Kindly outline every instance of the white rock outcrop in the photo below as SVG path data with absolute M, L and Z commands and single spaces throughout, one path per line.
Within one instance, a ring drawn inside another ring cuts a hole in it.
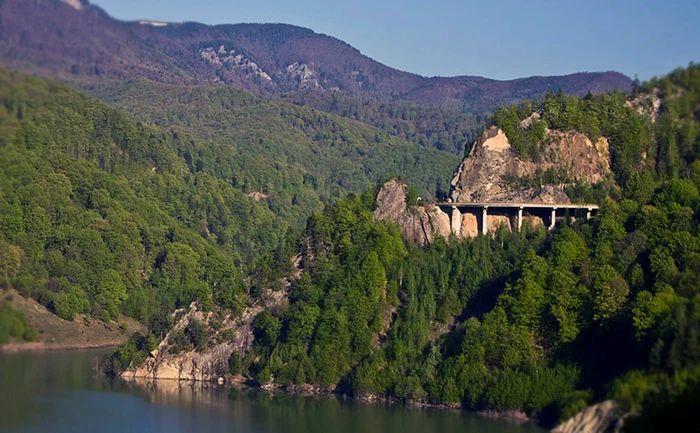
M 552 433 L 619 433 L 622 428 L 624 420 L 624 415 L 614 400 L 608 400 L 587 408 L 580 412 L 572 418 L 566 421 L 552 430 Z
M 475 142 L 471 152 L 458 167 L 451 183 L 451 199 L 456 202 L 522 202 L 545 203 L 567 203 L 571 201 L 565 192 L 566 184 L 546 185 L 525 188 L 518 183 L 520 179 L 533 176 L 551 170 L 566 175 L 570 181 L 580 181 L 590 184 L 597 183 L 611 176 L 609 143 L 603 136 L 594 143 L 580 132 L 570 131 L 565 132 L 548 130 L 537 161 L 523 160 L 514 151 L 505 133 L 500 129 L 494 126 L 483 133 Z M 536 121 L 534 114 L 527 119 L 531 122 Z
M 411 239 L 421 245 L 432 243 L 436 236 L 441 236 L 445 239 L 449 238 L 451 232 L 450 217 L 437 206 L 430 204 L 408 208 L 405 197 L 405 185 L 397 180 L 391 180 L 383 185 L 377 196 L 377 207 L 373 214 L 377 220 L 391 220 L 399 223 L 406 238 Z

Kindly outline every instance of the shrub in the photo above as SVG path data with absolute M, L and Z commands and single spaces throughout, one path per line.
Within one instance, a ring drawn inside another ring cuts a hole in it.
M 242 369 L 242 363 L 240 358 L 238 354 L 234 351 L 231 355 L 229 361 L 230 373 L 233 375 L 237 375 L 241 373 Z
M 184 331 L 190 342 L 194 348 L 197 352 L 201 352 L 206 346 L 208 340 L 209 334 L 206 324 L 198 320 L 192 320 L 186 327 Z
M 28 342 L 31 342 L 38 341 L 39 337 L 39 333 L 37 329 L 33 327 L 26 329 L 23 335 L 23 339 Z

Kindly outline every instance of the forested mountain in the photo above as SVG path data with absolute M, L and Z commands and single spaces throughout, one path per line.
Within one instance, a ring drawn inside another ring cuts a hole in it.
M 87 89 L 93 95 L 141 121 L 185 132 L 220 149 L 226 149 L 232 154 L 225 165 L 210 159 L 209 168 L 232 180 L 232 185 L 247 193 L 258 192 L 266 195 L 271 209 L 281 215 L 294 215 L 298 222 L 305 220 L 312 210 L 349 191 L 359 192 L 378 179 L 400 175 L 414 182 L 423 195 L 433 196 L 436 191 L 447 188 L 449 174 L 459 159 L 454 148 L 450 152 L 427 148 L 415 142 L 409 142 L 399 136 L 392 136 L 365 123 L 327 114 L 320 111 L 283 102 L 256 97 L 249 93 L 229 87 L 175 86 L 141 80 L 123 84 L 93 86 Z M 198 164 L 197 157 L 193 155 L 193 164 Z M 234 176 L 231 172 L 232 167 L 236 167 Z
M 4 0 L 0 5 L 0 61 L 11 68 L 80 82 L 145 78 L 170 84 L 226 84 L 254 91 L 259 94 L 275 94 L 298 90 L 338 91 L 346 95 L 390 101 L 404 101 L 449 107 L 454 110 L 479 113 L 562 88 L 567 94 L 582 95 L 589 91 L 596 93 L 618 87 L 627 90 L 632 82 L 620 73 L 582 73 L 556 77 L 533 77 L 507 81 L 499 81 L 478 77 L 425 77 L 396 70 L 368 58 L 352 47 L 337 39 L 295 26 L 275 24 L 246 24 L 211 26 L 193 23 L 159 25 L 120 21 L 110 18 L 106 13 L 82 0 Z
M 548 126 L 605 134 L 610 140 L 616 184 L 610 187 L 589 186 L 588 194 L 600 201 L 602 211 L 591 221 L 564 221 L 552 235 L 543 228 L 512 233 L 505 230 L 461 242 L 439 239 L 425 248 L 404 241 L 396 224 L 373 219 L 375 189 L 340 201 L 310 218 L 298 245 L 303 270 L 288 289 L 289 307 L 262 311 L 253 322 L 255 341 L 251 350 L 242 357 L 234 351 L 230 362 L 232 374 L 241 372 L 257 383 L 284 385 L 307 383 L 360 396 L 392 397 L 407 401 L 461 406 L 472 409 L 519 410 L 548 423 L 571 415 L 592 402 L 612 397 L 632 416 L 626 421 L 629 431 L 681 431 L 693 417 L 700 385 L 700 295 L 696 281 L 700 272 L 700 177 L 696 174 L 700 147 L 697 129 L 700 118 L 700 68 L 694 65 L 643 86 L 631 97 L 615 93 L 581 99 L 552 94 L 536 105 L 508 110 L 517 122 L 536 109 Z M 216 328 L 200 323 L 184 328 L 177 351 L 192 347 L 205 351 L 221 337 Z M 134 339 L 121 350 L 115 361 L 123 369 L 142 350 L 152 349 L 147 340 Z M 656 114 L 650 113 L 652 93 L 663 101 Z M 502 112 L 493 119 L 508 131 L 508 121 Z
M 386 173 L 414 173 L 420 178 L 426 174 L 425 166 L 448 173 L 454 157 L 394 139 L 363 124 L 286 104 L 269 104 L 246 113 L 242 122 L 254 131 L 237 137 L 236 145 L 220 145 L 214 140 L 197 141 L 177 130 L 164 130 L 134 122 L 114 110 L 59 83 L 0 70 L 0 225 L 4 251 L 13 257 L 2 261 L 12 285 L 67 318 L 83 312 L 110 320 L 119 310 L 145 321 L 159 311 L 167 311 L 196 299 L 207 303 L 213 289 L 215 302 L 232 307 L 244 304 L 247 290 L 277 276 L 287 267 L 278 264 L 288 230 L 299 226 L 310 213 L 323 207 L 323 201 L 375 183 Z M 325 156 L 319 166 L 305 168 L 313 152 Z M 238 93 L 242 104 L 256 102 L 248 94 Z M 271 147 L 281 140 L 284 146 L 265 151 L 265 139 Z M 428 175 L 424 186 L 432 188 L 437 181 Z M 280 158 L 279 152 L 287 152 L 288 162 Z M 272 128 L 274 118 L 282 132 Z M 272 135 L 258 139 L 263 130 Z M 245 154 L 246 138 L 251 143 Z
M 62 317 L 71 320 L 78 313 L 90 313 L 107 321 L 114 318 L 120 310 L 144 321 L 162 308 L 168 310 L 197 298 L 207 303 L 214 290 L 214 300 L 233 307 L 245 297 L 242 272 L 284 236 L 288 224 L 222 179 L 189 165 L 184 155 L 197 152 L 197 145 L 186 136 L 137 124 L 92 98 L 86 97 L 59 83 L 29 77 L 2 70 L 0 74 L 0 231 L 4 245 L 15 245 L 14 249 L 3 249 L 3 254 L 15 255 L 22 265 L 4 272 L 10 285 L 41 302 Z
M 253 383 L 275 386 L 309 385 L 361 397 L 386 398 L 479 410 L 518 411 L 549 424 L 597 401 L 613 397 L 630 416 L 628 431 L 684 430 L 700 395 L 700 67 L 693 65 L 624 92 L 631 81 L 615 73 L 532 78 L 501 83 L 477 77 L 426 78 L 382 66 L 337 39 L 288 25 L 206 26 L 194 23 L 161 25 L 119 22 L 82 0 L 0 0 L 0 61 L 15 68 L 65 79 L 113 107 L 57 82 L 0 69 L 0 275 L 3 287 L 11 286 L 69 321 L 84 313 L 112 322 L 121 312 L 148 325 L 147 335 L 134 335 L 111 359 L 114 371 L 137 367 L 165 335 L 159 354 L 197 356 L 233 339 L 232 322 L 250 320 L 252 344 L 225 359 L 227 379 L 238 374 Z M 549 131 L 582 133 L 592 142 L 603 136 L 609 143 L 612 174 L 594 186 L 543 176 L 511 180 L 518 185 L 536 188 L 548 183 L 564 184 L 571 199 L 601 204 L 594 220 L 565 220 L 551 233 L 543 229 L 505 230 L 464 240 L 436 238 L 431 245 L 418 246 L 402 238 L 400 225 L 373 217 L 378 182 L 399 175 L 410 184 L 408 203 L 415 207 L 416 195 L 441 195 L 461 156 L 485 123 L 501 128 L 522 160 L 541 160 Z M 0 340 L 37 338 L 22 316 L 0 306 Z M 176 322 L 188 308 L 201 312 L 206 321 Z M 268 295 L 282 301 L 268 308 Z M 537 96 L 538 100 L 497 108 Z
M 243 158 L 236 160 L 242 177 L 236 184 L 247 191 L 288 190 L 280 184 L 299 184 L 295 201 L 324 201 L 347 189 L 358 191 L 359 180 L 349 172 L 358 170 L 353 158 L 323 131 L 300 130 L 301 124 L 312 118 L 327 118 L 311 110 L 289 108 L 280 102 L 316 109 L 364 123 L 363 154 L 373 154 L 372 176 L 402 175 L 412 179 L 410 172 L 397 173 L 379 166 L 386 157 L 382 147 L 372 144 L 374 127 L 401 140 L 378 138 L 394 148 L 389 158 L 404 166 L 411 160 L 435 174 L 416 184 L 423 187 L 421 195 L 443 194 L 447 174 L 429 161 L 439 159 L 454 164 L 450 156 L 409 150 L 403 155 L 398 149 L 407 142 L 461 156 L 479 132 L 494 107 L 518 102 L 561 89 L 567 94 L 582 95 L 617 88 L 628 89 L 632 81 L 618 73 L 584 73 L 555 77 L 533 77 L 503 82 L 479 77 L 428 78 L 392 69 L 365 56 L 340 40 L 299 27 L 279 24 L 247 24 L 210 26 L 194 23 L 121 22 L 110 17 L 105 12 L 83 0 L 3 0 L 0 6 L 0 63 L 13 69 L 65 80 L 77 88 L 128 112 L 135 120 L 176 128 L 190 136 L 236 147 Z M 331 160 L 339 164 L 337 173 L 322 172 Z M 268 117 L 277 124 L 268 131 L 262 119 Z M 300 176 L 315 186 L 300 185 Z M 212 97 L 196 98 L 199 91 Z M 243 89 L 256 96 L 243 95 Z M 279 212 L 287 210 L 273 204 Z M 309 213 L 298 214 L 303 220 Z

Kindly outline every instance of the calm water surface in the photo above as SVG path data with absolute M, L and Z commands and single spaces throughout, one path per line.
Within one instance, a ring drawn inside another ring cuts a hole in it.
M 479 432 L 504 433 L 545 432 L 535 426 L 488 419 L 469 413 L 365 404 L 327 396 L 302 397 L 285 394 L 272 394 L 252 388 L 239 389 L 216 385 L 179 383 L 175 381 L 159 381 L 155 383 L 127 383 L 119 379 L 110 379 L 95 370 L 94 366 L 105 351 L 0 354 L 0 432 L 45 432 L 88 433 L 133 432 L 176 433 L 180 432 L 215 433 L 313 433 L 317 432 L 358 433 L 475 433 Z

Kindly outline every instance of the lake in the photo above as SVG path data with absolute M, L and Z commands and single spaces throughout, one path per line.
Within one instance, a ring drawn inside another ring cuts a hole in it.
M 458 432 L 521 433 L 546 431 L 531 424 L 520 424 L 485 418 L 472 413 L 446 410 L 408 408 L 395 405 L 367 404 L 333 396 L 300 396 L 283 393 L 271 393 L 253 388 L 243 388 L 162 380 L 155 383 L 128 383 L 116 378 L 110 378 L 97 371 L 98 360 L 109 351 L 79 351 L 0 354 L 0 432 L 51 432 L 82 433 L 136 432 L 175 433 L 182 432 L 291 433 L 326 432 L 397 433 Z

